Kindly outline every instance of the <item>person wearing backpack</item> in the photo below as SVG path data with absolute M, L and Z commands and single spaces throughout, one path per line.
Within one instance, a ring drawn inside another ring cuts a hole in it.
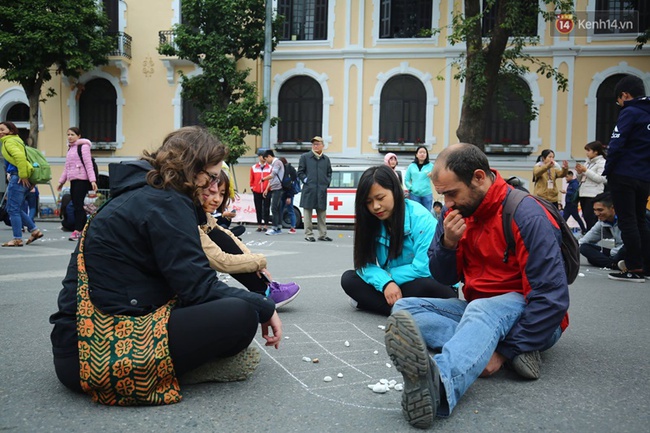
M 7 185 L 6 195 L 7 203 L 6 210 L 10 217 L 13 235 L 13 239 L 2 244 L 2 247 L 23 247 L 22 230 L 24 225 L 31 234 L 25 244 L 30 244 L 44 235 L 22 207 L 27 195 L 34 188 L 29 179 L 33 169 L 26 156 L 26 146 L 18 134 L 18 128 L 11 121 L 0 122 L 0 140 L 2 144 L 2 153 L 5 163 L 5 170 L 9 178 Z
M 86 212 L 84 208 L 84 202 L 87 192 L 91 189 L 96 192 L 98 187 L 96 182 L 97 176 L 93 167 L 93 163 L 91 153 L 91 142 L 87 139 L 81 138 L 81 130 L 76 127 L 72 127 L 67 130 L 68 151 L 66 156 L 65 167 L 59 180 L 58 191 L 61 191 L 66 181 L 70 181 L 70 193 L 75 212 L 75 226 L 69 240 L 76 241 L 80 238 L 83 229 L 87 219 Z M 77 150 L 80 146 L 81 151 Z
M 561 250 L 562 235 L 556 220 L 536 198 L 527 194 L 517 206 L 510 224 L 515 240 L 515 252 L 504 262 L 506 243 L 503 227 L 503 204 L 509 194 L 517 191 L 507 184 L 498 172 L 490 168 L 487 157 L 476 145 L 461 143 L 446 148 L 438 156 L 431 176 L 436 192 L 444 196 L 445 209 L 428 252 L 431 275 L 442 284 L 453 284 L 462 280 L 464 299 L 402 298 L 396 302 L 386 324 L 385 345 L 389 356 L 404 378 L 402 401 L 403 413 L 412 425 L 423 428 L 430 426 L 436 416 L 449 416 L 459 400 L 477 378 L 490 376 L 507 363 L 522 378 L 537 379 L 540 375 L 540 352 L 547 350 L 557 342 L 568 325 L 569 296 L 567 275 Z M 429 348 L 437 354 L 429 356 Z
M 299 182 L 296 169 L 287 161 L 285 157 L 280 157 L 285 169 L 284 177 L 282 183 L 283 194 L 282 195 L 282 201 L 283 207 L 281 213 L 283 217 L 286 209 L 289 213 L 290 221 L 290 226 L 289 234 L 295 234 L 296 218 L 293 206 L 293 200 L 296 193 L 296 189 L 295 185 Z

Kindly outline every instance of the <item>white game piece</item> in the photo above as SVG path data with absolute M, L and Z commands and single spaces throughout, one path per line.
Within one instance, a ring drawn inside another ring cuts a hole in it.
M 344 345 L 347 347 L 351 346 L 350 345 L 350 342 L 349 341 L 345 341 Z
M 585 274 L 581 272 L 578 274 L 578 276 L 583 277 L 585 276 Z
M 393 366 L 389 363 L 386 363 L 386 367 L 390 368 Z
M 323 380 L 326 382 L 331 382 L 333 380 L 331 376 L 325 376 Z
M 343 373 L 338 373 L 337 376 L 338 378 L 342 378 L 343 377 Z
M 379 353 L 376 349 L 373 353 L 376 355 Z
M 403 384 L 399 383 L 395 385 L 394 388 L 397 391 L 402 391 L 403 389 Z
M 379 383 L 382 384 L 386 384 L 386 385 L 390 382 L 386 379 L 380 379 Z
M 383 325 L 378 325 L 378 328 L 384 330 L 385 330 L 385 326 Z
M 304 356 L 302 359 L 303 361 L 308 362 L 312 362 L 311 358 Z
M 386 393 L 388 390 L 388 386 L 380 383 L 379 384 L 375 384 L 372 389 L 374 393 Z

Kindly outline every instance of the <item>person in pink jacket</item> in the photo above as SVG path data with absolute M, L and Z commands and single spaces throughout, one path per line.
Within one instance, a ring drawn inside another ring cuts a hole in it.
M 68 151 L 67 152 L 64 170 L 59 180 L 58 190 L 61 191 L 64 184 L 68 181 L 70 182 L 70 192 L 74 210 L 75 223 L 74 230 L 69 240 L 73 241 L 77 241 L 80 237 L 86 221 L 86 213 L 84 209 L 84 200 L 89 190 L 97 191 L 97 175 L 93 169 L 91 153 L 91 142 L 87 139 L 81 138 L 81 130 L 76 127 L 72 127 L 67 130 Z M 79 156 L 78 147 L 81 147 L 81 159 Z

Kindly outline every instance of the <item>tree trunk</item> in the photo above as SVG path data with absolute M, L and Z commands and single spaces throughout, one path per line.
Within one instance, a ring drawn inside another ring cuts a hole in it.
M 501 0 L 499 4 L 496 21 L 488 47 L 484 48 L 480 20 L 476 22 L 467 38 L 466 47 L 466 82 L 459 125 L 456 133 L 460 141 L 476 145 L 483 150 L 486 114 L 497 85 L 501 62 L 510 34 L 499 25 L 504 21 L 509 2 L 514 0 Z M 480 0 L 465 0 L 465 17 L 472 17 L 480 14 Z
M 39 73 L 33 81 L 26 82 L 28 81 L 20 82 L 27 96 L 29 104 L 29 116 L 30 128 L 29 137 L 26 144 L 35 148 L 38 147 L 39 106 L 41 89 L 43 84 L 43 74 Z

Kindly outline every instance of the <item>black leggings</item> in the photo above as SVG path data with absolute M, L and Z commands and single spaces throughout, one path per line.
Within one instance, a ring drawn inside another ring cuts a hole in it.
M 229 235 L 218 229 L 213 229 L 208 235 L 214 243 L 218 245 L 221 250 L 228 254 L 238 255 L 244 253 L 233 239 Z M 250 272 L 248 273 L 231 274 L 232 277 L 246 287 L 249 291 L 264 295 L 266 294 L 267 286 L 266 282 L 259 277 L 256 272 Z
M 356 301 L 359 309 L 367 310 L 387 316 L 390 315 L 392 307 L 388 304 L 383 293 L 376 290 L 373 286 L 368 284 L 353 270 L 348 270 L 341 276 L 341 285 L 346 294 Z M 451 298 L 457 298 L 457 293 L 449 286 L 444 285 L 431 278 L 419 278 L 401 285 L 402 297 Z
M 74 222 L 74 229 L 78 231 L 82 231 L 86 223 L 87 217 L 83 206 L 86 195 L 91 188 L 91 183 L 87 180 L 72 180 L 70 183 L 70 188 L 71 200 L 73 204 L 75 221 Z
M 271 224 L 270 215 L 270 211 L 271 199 L 270 194 L 265 197 L 260 193 L 254 192 L 254 202 L 256 213 L 257 223 L 261 225 L 264 224 Z
M 197 305 L 173 309 L 168 322 L 168 332 L 170 353 L 173 360 L 176 376 L 180 377 L 185 373 L 209 361 L 234 355 L 248 347 L 253 339 L 258 327 L 258 315 L 254 308 L 246 301 L 236 298 L 225 298 Z M 74 391 L 82 392 L 79 373 L 79 356 L 75 355 L 70 357 L 55 357 L 54 362 L 56 373 L 59 379 L 65 386 Z

